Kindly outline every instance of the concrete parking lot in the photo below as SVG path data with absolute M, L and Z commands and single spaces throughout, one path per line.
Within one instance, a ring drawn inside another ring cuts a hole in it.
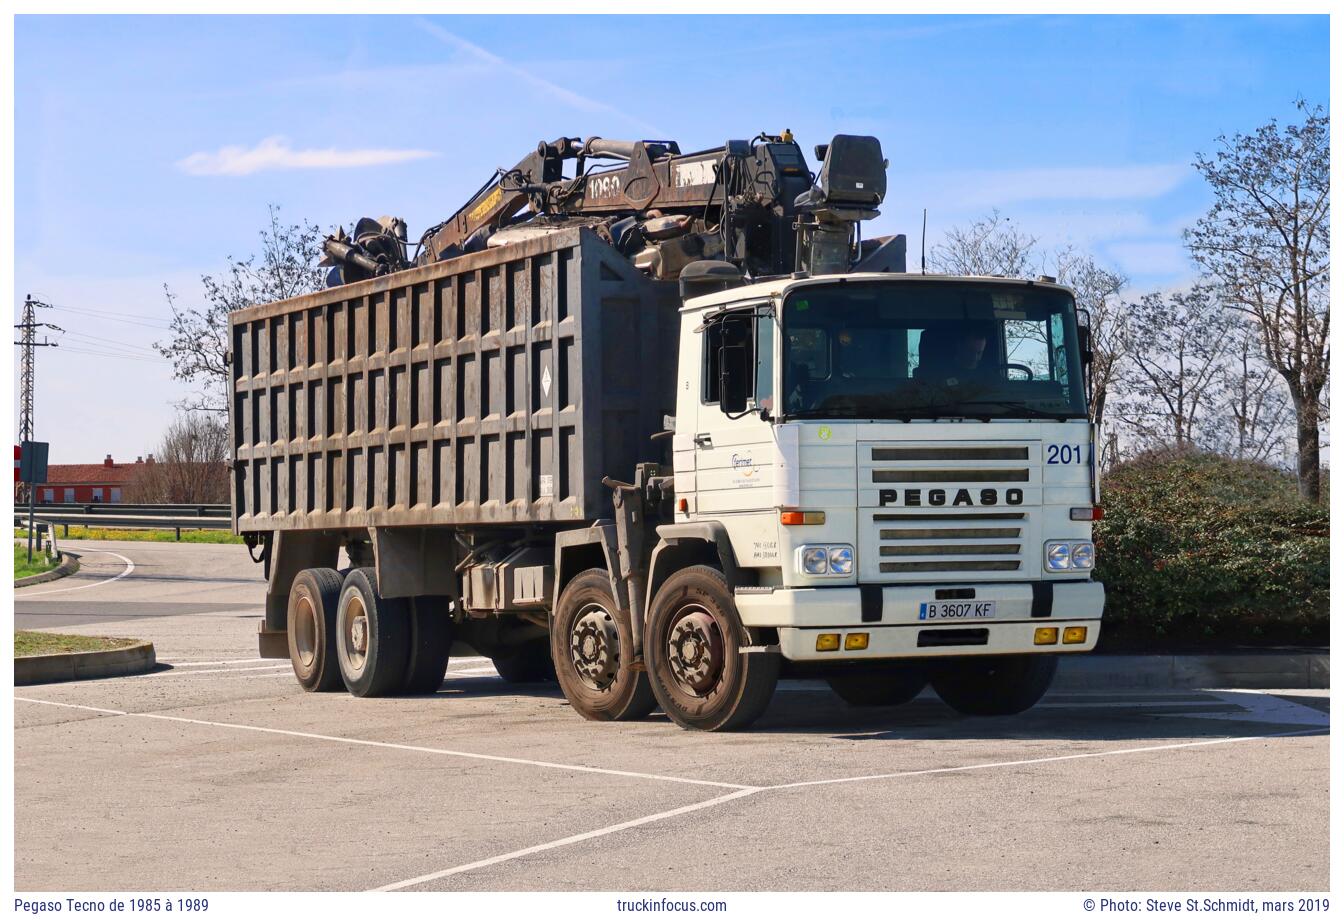
M 15 691 L 15 884 L 18 890 L 769 890 L 1323 890 L 1328 888 L 1328 700 L 1324 691 L 1196 691 L 1159 694 L 1053 694 L 1029 714 L 998 720 L 963 718 L 927 695 L 902 708 L 849 709 L 820 682 L 785 681 L 765 717 L 745 734 L 711 735 L 681 731 L 659 714 L 638 723 L 594 724 L 575 717 L 556 687 L 514 687 L 498 679 L 486 658 L 456 658 L 442 688 L 432 696 L 371 700 L 302 693 L 285 662 L 256 659 L 255 633 L 265 586 L 242 546 L 89 543 L 78 576 L 16 592 L 17 626 L 152 639 L 164 668 L 144 676 L 20 688 Z

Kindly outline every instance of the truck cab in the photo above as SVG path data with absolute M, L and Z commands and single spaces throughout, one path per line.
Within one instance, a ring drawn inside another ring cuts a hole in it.
M 899 274 L 852 274 L 775 280 L 690 299 L 682 309 L 673 460 L 677 522 L 721 529 L 735 559 L 733 601 L 742 626 L 769 640 L 786 662 L 819 666 L 843 697 L 891 703 L 931 679 L 944 699 L 967 712 L 1019 711 L 1033 704 L 1048 686 L 1058 654 L 1089 651 L 1097 643 L 1105 591 L 1092 577 L 1096 482 L 1084 379 L 1086 352 L 1071 291 L 1048 281 Z

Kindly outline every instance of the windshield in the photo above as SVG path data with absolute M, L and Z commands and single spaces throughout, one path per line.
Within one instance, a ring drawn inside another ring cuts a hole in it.
M 1085 418 L 1086 412 L 1072 296 L 1059 290 L 997 283 L 914 281 L 910 282 L 851 282 L 803 287 L 787 296 L 782 312 L 784 412 L 793 417 L 929 418 L 933 417 L 1018 418 Z

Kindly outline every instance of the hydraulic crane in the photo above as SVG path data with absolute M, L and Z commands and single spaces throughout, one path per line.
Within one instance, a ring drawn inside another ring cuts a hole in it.
M 405 223 L 396 218 L 360 219 L 351 238 L 342 231 L 324 241 L 325 263 L 334 267 L 328 283 L 339 284 L 426 264 L 576 226 L 589 227 L 654 278 L 672 280 L 689 264 L 703 260 L 729 262 L 748 277 L 765 277 L 799 271 L 815 273 L 849 270 L 862 258 L 870 269 L 904 264 L 904 237 L 862 242 L 858 223 L 876 217 L 886 189 L 885 162 L 877 138 L 842 134 L 814 149 L 822 170 L 814 176 L 791 132 L 759 135 L 752 140 L 731 140 L 718 148 L 683 154 L 675 141 L 561 138 L 543 143 L 511 169 L 501 169 L 449 218 L 423 232 L 413 254 L 408 249 Z M 572 176 L 564 175 L 568 160 L 576 163 Z

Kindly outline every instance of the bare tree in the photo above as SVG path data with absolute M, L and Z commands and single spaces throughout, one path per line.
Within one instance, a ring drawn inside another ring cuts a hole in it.
M 1035 248 L 1038 239 L 1018 229 L 996 209 L 987 216 L 974 221 L 965 228 L 954 227 L 947 232 L 943 242 L 932 247 L 929 254 L 930 264 L 936 272 L 957 275 L 1002 275 L 1008 277 L 1029 277 L 1036 259 Z
M 230 481 L 227 464 L 230 448 L 228 424 L 218 416 L 196 412 L 185 412 L 176 418 L 165 433 L 155 453 L 143 464 L 138 464 L 136 474 L 127 487 L 127 498 L 131 502 L 186 504 L 228 502 Z
M 1280 378 L 1266 365 L 1258 333 L 1251 323 L 1239 318 L 1230 325 L 1231 342 L 1221 373 L 1224 412 L 1221 439 L 1221 451 L 1237 458 L 1276 464 L 1291 456 L 1287 427 L 1290 421 L 1291 407 Z
M 1320 501 L 1320 427 L 1325 415 L 1329 369 L 1329 118 L 1321 107 L 1298 103 L 1305 121 L 1281 128 L 1273 119 L 1252 134 L 1218 138 L 1221 147 L 1211 159 L 1200 154 L 1194 162 L 1214 192 L 1214 205 L 1185 236 L 1191 255 L 1218 286 L 1221 298 L 1232 308 L 1249 316 L 1257 329 L 1268 364 L 1284 379 L 1296 414 L 1298 492 L 1309 501 Z
M 324 235 L 317 226 L 305 223 L 290 225 L 281 224 L 278 205 L 269 207 L 269 224 L 260 232 L 261 252 L 238 261 L 229 256 L 230 268 L 221 276 L 203 275 L 204 305 L 182 309 L 177 296 L 165 284 L 165 293 L 173 313 L 170 339 L 155 344 L 156 349 L 174 364 L 174 378 L 200 386 L 200 392 L 181 406 L 190 411 L 228 412 L 229 355 L 228 320 L 230 312 L 257 304 L 275 301 L 314 291 L 321 288 L 325 272 L 317 266 L 318 246 Z
M 1137 304 L 1129 304 L 1128 364 L 1124 397 L 1116 415 L 1144 450 L 1169 445 L 1181 450 L 1203 445 L 1211 441 L 1210 421 L 1205 414 L 1219 398 L 1220 372 L 1228 349 L 1230 316 L 1204 288 L 1196 287 L 1187 292 L 1145 295 Z
M 1068 247 L 1057 252 L 1055 274 L 1061 283 L 1074 289 L 1078 306 L 1090 322 L 1093 357 L 1092 374 L 1092 391 L 1089 409 L 1093 420 L 1102 421 L 1107 401 L 1119 381 L 1128 350 L 1129 334 L 1128 315 L 1119 295 L 1129 279 L 1121 273 L 1099 266 L 1091 255 Z

